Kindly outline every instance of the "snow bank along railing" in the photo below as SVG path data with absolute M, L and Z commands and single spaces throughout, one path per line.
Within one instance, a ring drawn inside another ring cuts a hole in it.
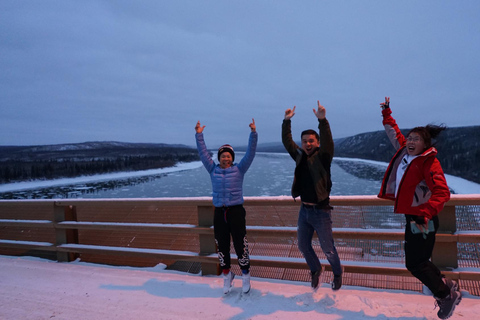
M 210 198 L 132 199 L 68 200 L 0 200 L 0 249 L 42 250 L 55 252 L 58 262 L 72 261 L 79 254 L 108 254 L 132 257 L 143 257 L 147 256 L 167 260 L 201 262 L 202 274 L 216 274 L 218 260 L 213 235 L 213 209 Z M 457 232 L 455 211 L 458 206 L 480 206 L 480 195 L 453 195 L 440 215 L 441 229 L 437 235 L 437 241 L 432 259 L 449 276 L 456 279 L 480 281 L 480 268 L 458 268 L 458 243 L 474 243 L 479 249 L 480 231 L 467 231 Z M 149 248 L 136 248 L 125 246 L 108 246 L 78 243 L 78 230 L 126 232 L 154 232 L 160 234 L 174 234 L 178 237 L 197 234 L 199 243 L 199 252 L 168 250 Z M 165 210 L 181 207 L 196 207 L 198 218 L 198 224 L 145 223 L 127 223 L 107 221 L 76 221 L 76 211 L 86 207 L 99 212 L 109 210 L 113 212 L 117 209 L 125 206 L 139 210 L 135 214 L 151 215 L 158 214 L 158 208 Z M 403 229 L 364 229 L 334 228 L 333 232 L 336 239 L 354 239 L 402 241 L 404 236 Z M 411 276 L 403 264 L 354 261 L 342 261 L 345 272 L 402 276 Z M 279 257 L 264 255 L 251 255 L 251 266 L 303 269 L 307 268 L 303 258 Z M 332 206 L 392 206 L 392 202 L 380 199 L 374 196 L 331 196 Z M 247 226 L 249 236 L 288 238 L 296 237 L 296 227 Z M 250 207 L 299 207 L 299 202 L 287 197 L 247 197 L 244 205 Z M 11 229 L 24 234 L 34 229 L 41 229 L 54 234 L 54 242 L 47 242 L 37 239 L 19 240 L 25 237 L 12 235 Z M 17 214 L 28 212 L 25 216 L 32 217 L 39 206 L 43 208 L 45 220 L 33 219 L 16 219 Z M 5 239 L 1 230 L 8 230 L 9 239 Z M 323 261 L 328 271 L 329 267 L 327 262 Z M 236 263 L 236 258 L 233 254 L 232 260 Z

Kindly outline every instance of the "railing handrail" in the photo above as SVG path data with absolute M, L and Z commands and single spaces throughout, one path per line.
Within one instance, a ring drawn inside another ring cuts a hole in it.
M 138 202 L 139 204 L 160 202 L 164 206 L 178 206 L 187 203 L 192 206 L 210 206 L 212 203 L 212 197 L 168 197 L 166 198 L 123 198 L 119 199 L 111 198 L 79 199 L 24 199 L 0 200 L 0 204 L 12 204 L 19 203 L 28 205 L 29 204 L 54 202 L 58 205 L 66 206 L 67 205 L 75 205 L 81 203 L 91 203 L 113 202 L 117 204 Z M 340 196 L 330 196 L 330 203 L 340 205 L 348 202 L 350 206 L 359 204 L 372 206 L 393 205 L 392 201 L 378 198 L 376 195 L 354 195 Z M 244 196 L 245 205 L 272 205 L 272 202 L 280 202 L 283 206 L 290 205 L 295 206 L 300 204 L 300 200 L 295 200 L 290 196 L 284 195 L 282 196 Z M 450 199 L 444 206 L 469 205 L 480 205 L 480 194 L 452 194 Z

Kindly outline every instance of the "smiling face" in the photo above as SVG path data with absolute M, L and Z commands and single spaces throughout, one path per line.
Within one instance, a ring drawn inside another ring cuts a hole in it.
M 233 165 L 232 164 L 233 160 L 232 155 L 228 152 L 223 152 L 219 157 L 219 164 L 222 169 L 230 168 L 229 167 Z
M 320 146 L 320 142 L 314 134 L 303 134 L 301 138 L 301 146 L 304 151 L 307 155 L 311 155 L 315 150 L 317 148 Z
M 408 135 L 407 140 L 406 147 L 408 155 L 414 156 L 418 155 L 422 153 L 427 149 L 426 145 L 422 136 L 415 132 L 412 132 Z

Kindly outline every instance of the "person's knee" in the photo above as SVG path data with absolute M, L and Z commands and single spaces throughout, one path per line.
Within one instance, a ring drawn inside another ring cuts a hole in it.
M 338 254 L 334 251 L 327 251 L 323 253 L 326 255 L 327 259 L 331 257 L 334 257 Z
M 427 262 L 419 262 L 421 263 L 415 262 L 406 262 L 406 267 L 409 272 L 413 275 L 416 276 L 414 275 L 422 274 L 425 269 L 427 266 Z
M 320 241 L 320 245 L 325 255 L 335 255 L 336 253 L 335 247 L 333 241 L 334 240 L 325 239 L 321 239 Z
M 299 250 L 301 253 L 305 253 L 310 251 L 313 250 L 312 246 L 310 242 L 305 242 L 299 241 L 297 245 Z

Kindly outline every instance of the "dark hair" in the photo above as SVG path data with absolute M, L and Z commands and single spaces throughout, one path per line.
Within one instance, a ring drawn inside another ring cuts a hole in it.
M 301 134 L 301 138 L 305 135 L 314 135 L 319 142 L 320 138 L 318 134 L 315 130 L 311 129 L 307 129 L 309 130 L 304 130 Z
M 433 146 L 432 139 L 435 139 L 443 130 L 447 129 L 446 125 L 444 124 L 438 125 L 428 124 L 427 126 L 423 127 L 416 127 L 412 129 L 408 132 L 407 137 L 412 133 L 416 133 L 421 136 L 424 142 L 427 149 Z

